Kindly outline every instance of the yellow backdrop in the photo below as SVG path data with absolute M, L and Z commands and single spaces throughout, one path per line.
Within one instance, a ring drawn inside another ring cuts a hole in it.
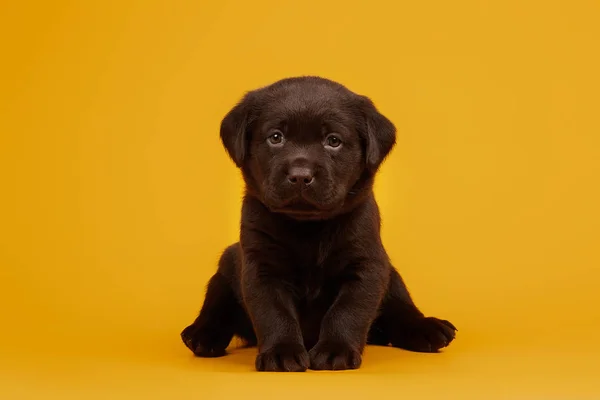
M 590 0 L 538 1 L 277 1 L 5 1 L 0 2 L 0 302 L 0 398 L 139 398 L 213 398 L 247 394 L 262 399 L 368 397 L 382 393 L 395 398 L 599 398 L 600 280 L 600 60 L 600 3 Z M 457 340 L 440 355 L 416 354 L 396 349 L 368 348 L 361 371 L 275 375 L 253 373 L 254 350 L 241 350 L 218 360 L 194 359 L 179 339 L 179 331 L 194 318 L 221 250 L 237 238 L 241 187 L 240 177 L 217 140 L 220 120 L 245 91 L 291 75 L 315 74 L 335 79 L 370 97 L 399 128 L 398 145 L 382 169 L 376 188 L 383 215 L 385 244 L 424 312 L 451 320 L 459 329 Z

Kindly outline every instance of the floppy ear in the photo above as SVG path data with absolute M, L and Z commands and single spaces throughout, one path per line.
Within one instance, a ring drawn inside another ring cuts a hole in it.
M 362 112 L 364 119 L 363 131 L 366 147 L 365 151 L 367 168 L 373 172 L 376 172 L 383 161 L 392 149 L 395 144 L 396 138 L 396 129 L 393 123 L 378 111 L 373 103 L 369 98 L 362 96 Z
M 252 119 L 251 115 L 252 109 L 252 103 L 251 94 L 248 93 L 228 112 L 221 122 L 220 131 L 221 140 L 230 157 L 235 163 L 237 167 L 241 167 L 246 156 L 249 137 L 248 129 Z

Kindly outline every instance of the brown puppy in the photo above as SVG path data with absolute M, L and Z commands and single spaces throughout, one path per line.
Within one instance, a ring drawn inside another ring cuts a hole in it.
M 318 77 L 301 77 L 282 80 L 264 88 L 250 92 L 223 118 L 220 135 L 226 149 L 243 174 L 247 189 L 242 209 L 240 242 L 227 247 L 221 258 L 218 270 L 209 282 L 205 300 L 198 318 L 181 333 L 183 341 L 198 357 L 222 357 L 234 334 L 259 349 L 255 368 L 260 371 L 293 371 L 359 368 L 365 344 L 389 345 L 415 351 L 436 352 L 454 340 L 456 329 L 450 322 L 423 315 L 414 304 L 400 276 L 392 266 L 380 239 L 380 216 L 372 189 L 374 177 L 380 165 L 395 144 L 395 126 L 380 113 L 368 98 L 355 94 L 340 84 Z

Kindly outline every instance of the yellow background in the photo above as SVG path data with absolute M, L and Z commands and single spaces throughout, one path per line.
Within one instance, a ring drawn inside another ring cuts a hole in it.
M 596 1 L 314 1 L 27 1 L 0 2 L 0 302 L 0 398 L 229 398 L 237 394 L 264 399 L 309 398 L 368 398 L 383 395 L 393 398 L 522 398 L 567 399 L 600 398 L 599 342 L 600 338 L 600 59 L 600 3 Z M 218 141 L 219 121 L 245 91 L 284 77 L 312 73 L 335 79 L 370 97 L 398 127 L 398 145 L 381 171 L 376 190 L 384 220 L 384 241 L 419 305 L 428 314 L 450 319 L 459 329 L 457 341 L 440 355 L 417 354 L 395 349 L 368 348 L 361 371 L 277 375 L 253 373 L 254 350 L 242 350 L 217 360 L 195 359 L 179 341 L 179 331 L 194 319 L 221 250 L 237 238 L 241 187 L 240 177 Z

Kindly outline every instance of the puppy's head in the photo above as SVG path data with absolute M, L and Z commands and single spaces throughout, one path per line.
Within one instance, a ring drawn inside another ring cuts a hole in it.
M 286 214 L 297 219 L 325 219 L 352 207 L 370 192 L 374 174 L 395 143 L 395 127 L 386 117 L 379 113 L 372 102 L 366 97 L 354 93 L 338 83 L 318 77 L 301 77 L 281 80 L 271 85 L 248 93 L 222 120 L 220 133 L 222 141 L 231 158 L 242 171 L 249 193 L 257 198 L 272 211 Z

